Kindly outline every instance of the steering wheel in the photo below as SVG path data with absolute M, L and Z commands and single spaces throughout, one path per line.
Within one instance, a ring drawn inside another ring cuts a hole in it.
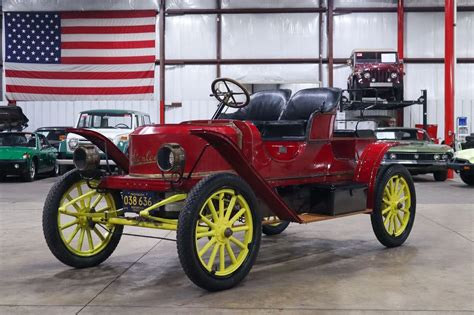
M 120 124 L 116 124 L 114 127 L 114 128 L 118 128 L 129 129 L 129 126 L 123 123 L 118 123 Z
M 229 107 L 234 108 L 242 108 L 248 105 L 250 98 L 249 93 L 243 85 L 236 81 L 228 78 L 218 78 L 212 82 L 211 86 L 212 94 L 219 102 Z M 239 95 L 236 100 L 236 95 Z

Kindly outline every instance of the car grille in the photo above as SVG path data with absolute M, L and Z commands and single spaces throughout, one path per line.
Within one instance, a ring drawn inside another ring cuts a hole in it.
M 397 160 L 416 160 L 430 161 L 434 161 L 434 154 L 431 153 L 395 153 L 397 157 Z M 415 159 L 414 155 L 417 154 L 419 158 Z M 440 156 L 442 155 L 441 153 Z
M 371 70 L 370 72 L 371 78 L 375 78 L 376 82 L 387 82 L 388 79 L 390 75 L 390 72 L 386 71 L 378 70 Z

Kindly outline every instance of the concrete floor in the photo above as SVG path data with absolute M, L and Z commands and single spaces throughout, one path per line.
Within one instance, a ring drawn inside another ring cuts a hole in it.
M 394 249 L 386 249 L 380 245 L 373 235 L 368 215 L 361 215 L 306 225 L 292 224 L 281 236 L 263 237 L 258 260 L 247 278 L 237 287 L 231 290 L 211 294 L 193 285 L 181 270 L 174 242 L 124 236 L 115 253 L 101 266 L 85 270 L 75 270 L 61 264 L 50 253 L 42 236 L 41 215 L 44 199 L 55 178 L 46 178 L 33 183 L 22 183 L 13 179 L 0 183 L 0 313 L 27 314 L 94 314 L 98 313 L 137 314 L 155 313 L 160 314 L 190 313 L 195 314 L 228 313 L 261 314 L 273 313 L 292 314 L 400 314 L 423 313 L 437 314 L 460 313 L 474 313 L 474 190 L 457 180 L 435 184 L 430 176 L 418 176 L 416 182 L 418 204 L 416 220 L 412 233 L 405 245 Z M 174 237 L 174 232 L 151 231 L 128 228 L 126 232 Z

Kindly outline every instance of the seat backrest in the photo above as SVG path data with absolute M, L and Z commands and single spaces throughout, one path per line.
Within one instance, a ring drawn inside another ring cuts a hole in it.
M 246 107 L 242 108 L 233 113 L 221 115 L 219 118 L 256 121 L 273 121 L 278 120 L 288 101 L 291 95 L 291 90 L 285 89 L 279 89 L 277 90 L 269 90 L 257 92 L 251 95 L 249 103 Z
M 279 119 L 282 120 L 308 120 L 313 112 L 331 112 L 336 109 L 341 97 L 342 91 L 336 88 L 310 88 L 301 90 L 294 94 L 289 101 L 285 109 L 282 113 Z

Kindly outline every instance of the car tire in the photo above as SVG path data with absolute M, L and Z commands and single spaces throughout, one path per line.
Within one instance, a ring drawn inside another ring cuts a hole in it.
M 408 237 L 413 226 L 416 210 L 416 197 L 414 184 L 409 172 L 406 168 L 400 165 L 391 165 L 381 170 L 378 176 L 374 193 L 375 198 L 373 210 L 371 214 L 371 222 L 373 230 L 380 243 L 387 247 L 394 247 L 402 245 Z
M 69 216 L 59 211 L 60 206 L 66 204 L 70 198 L 76 198 L 88 188 L 87 184 L 82 178 L 77 170 L 72 170 L 59 179 L 53 186 L 49 192 L 43 210 L 43 216 L 42 220 L 43 232 L 46 242 L 51 252 L 58 260 L 67 265 L 77 268 L 84 268 L 96 266 L 106 260 L 113 252 L 117 246 L 121 238 L 124 226 L 120 225 L 93 224 L 90 220 L 85 217 L 77 216 L 72 216 L 72 221 L 65 221 Z M 104 206 L 119 209 L 121 204 L 119 196 L 106 191 L 105 193 L 90 196 L 92 202 L 83 204 L 79 201 L 71 205 L 65 207 L 67 211 L 79 213 L 85 213 L 95 211 L 99 212 L 101 209 L 95 209 Z M 90 206 L 96 203 L 100 196 L 103 196 L 95 206 Z M 94 243 L 93 234 L 95 237 L 96 243 Z M 105 213 L 103 217 L 108 217 Z M 88 250 L 82 248 L 86 246 Z
M 472 171 L 460 171 L 460 173 L 459 173 L 461 178 L 464 183 L 470 186 L 474 186 L 474 172 Z
M 26 171 L 23 176 L 23 180 L 27 182 L 31 182 L 35 180 L 37 175 L 37 161 L 38 160 L 34 159 L 30 162 L 30 166 L 29 167 Z
M 282 221 L 279 222 L 274 224 L 263 224 L 262 227 L 262 233 L 268 236 L 271 236 L 281 234 L 289 225 L 290 223 L 291 222 L 282 220 Z
M 61 167 L 56 161 L 53 169 L 50 173 L 50 174 L 51 177 L 55 177 L 59 176 L 61 172 L 60 169 Z
M 448 177 L 448 170 L 443 170 L 439 171 L 435 171 L 433 174 L 434 180 L 440 182 L 446 181 Z
M 179 215 L 177 235 L 177 251 L 183 269 L 190 280 L 200 287 L 209 291 L 218 291 L 231 288 L 238 284 L 248 274 L 256 259 L 259 249 L 261 237 L 261 221 L 257 211 L 257 203 L 255 195 L 246 182 L 236 175 L 227 173 L 220 173 L 205 178 L 192 188 Z M 206 254 L 210 254 L 208 259 Z

